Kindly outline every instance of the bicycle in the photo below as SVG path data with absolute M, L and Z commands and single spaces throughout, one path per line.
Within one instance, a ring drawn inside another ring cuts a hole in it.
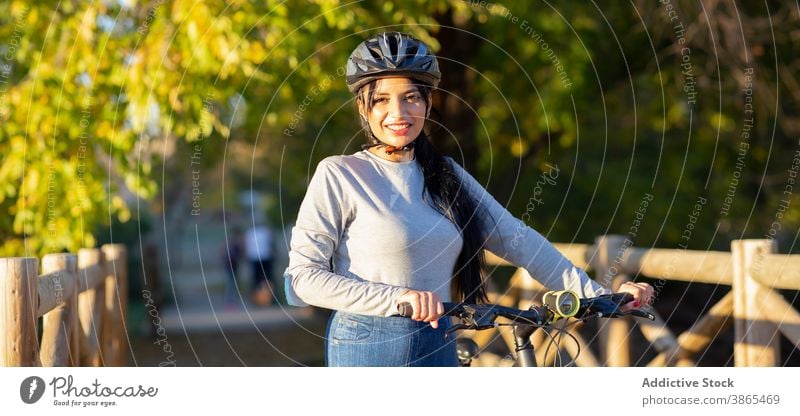
M 576 318 L 572 325 L 593 318 L 617 318 L 627 316 L 635 316 L 655 320 L 655 315 L 640 309 L 633 309 L 622 312 L 619 307 L 634 300 L 630 293 L 616 293 L 581 299 L 573 291 L 547 292 L 543 298 L 545 305 L 533 306 L 524 310 L 499 305 L 481 304 L 444 303 L 445 315 L 458 318 L 460 322 L 447 329 L 447 336 L 458 330 L 482 330 L 491 329 L 501 325 L 511 325 L 515 341 L 516 363 L 519 367 L 537 367 L 533 344 L 530 338 L 539 328 L 553 328 L 553 324 L 563 319 Z M 458 338 L 456 342 L 459 364 L 466 367 L 470 366 L 471 362 L 478 354 L 478 346 L 470 339 Z M 397 306 L 399 316 L 411 317 L 413 311 L 410 304 L 404 303 Z M 512 322 L 499 324 L 495 322 L 499 316 L 505 318 Z M 569 336 L 566 324 L 564 328 L 556 328 Z M 548 348 L 557 342 L 549 332 L 551 341 Z

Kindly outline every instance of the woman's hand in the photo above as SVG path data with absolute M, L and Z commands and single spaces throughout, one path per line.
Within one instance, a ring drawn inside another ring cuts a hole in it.
M 432 328 L 438 328 L 438 319 L 445 313 L 443 304 L 435 293 L 427 291 L 418 291 L 409 289 L 397 299 L 398 305 L 405 302 L 411 305 L 413 312 L 411 319 L 418 321 L 430 322 Z
M 630 281 L 622 284 L 619 289 L 619 292 L 629 293 L 634 296 L 634 300 L 622 306 L 620 310 L 624 312 L 633 309 L 637 309 L 650 303 L 654 294 L 654 288 L 647 283 L 639 282 L 630 282 Z

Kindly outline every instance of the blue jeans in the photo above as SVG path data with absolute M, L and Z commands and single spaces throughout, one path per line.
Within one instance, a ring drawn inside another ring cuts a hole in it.
M 266 286 L 268 282 L 271 283 L 274 281 L 272 274 L 272 259 L 251 260 L 253 272 L 253 292 L 257 291 L 261 286 Z
M 445 317 L 439 320 L 439 329 L 433 329 L 429 323 L 414 321 L 405 317 L 384 317 L 361 315 L 335 311 L 329 320 L 326 338 L 326 365 L 331 367 L 380 366 L 397 367 L 407 366 L 416 367 L 441 367 L 458 366 L 454 337 L 445 340 L 445 332 L 449 324 L 449 318 Z

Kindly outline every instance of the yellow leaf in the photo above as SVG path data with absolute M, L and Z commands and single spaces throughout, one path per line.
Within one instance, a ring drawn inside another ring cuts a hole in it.
M 84 242 L 84 246 L 88 248 L 92 248 L 96 245 L 96 241 L 92 234 L 86 233 L 88 234 L 85 234 Z
M 131 213 L 129 209 L 125 208 L 119 211 L 118 217 L 120 221 L 120 222 L 125 223 L 129 221 L 131 217 Z
M 194 21 L 190 21 L 187 25 L 187 34 L 190 40 L 193 44 L 197 43 L 199 35 L 196 23 Z
M 123 199 L 118 195 L 113 195 L 111 199 L 112 205 L 113 208 L 118 209 L 125 207 L 125 204 Z
M 514 140 L 511 144 L 510 149 L 513 156 L 518 157 L 522 156 L 527 150 L 528 147 L 526 142 L 524 142 L 521 140 Z

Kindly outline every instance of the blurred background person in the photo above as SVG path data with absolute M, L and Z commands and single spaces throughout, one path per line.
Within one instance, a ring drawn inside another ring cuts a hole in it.
M 226 275 L 224 301 L 226 310 L 235 310 L 238 290 L 237 273 L 238 267 L 244 254 L 244 248 L 242 228 L 237 226 L 233 228 L 231 237 L 225 243 L 221 251 L 221 262 Z
M 247 257 L 252 266 L 253 272 L 253 283 L 251 295 L 251 299 L 256 305 L 263 306 L 268 306 L 272 303 L 273 297 L 272 256 L 272 234 L 268 227 L 262 223 L 258 223 L 247 231 L 245 238 L 245 248 Z

